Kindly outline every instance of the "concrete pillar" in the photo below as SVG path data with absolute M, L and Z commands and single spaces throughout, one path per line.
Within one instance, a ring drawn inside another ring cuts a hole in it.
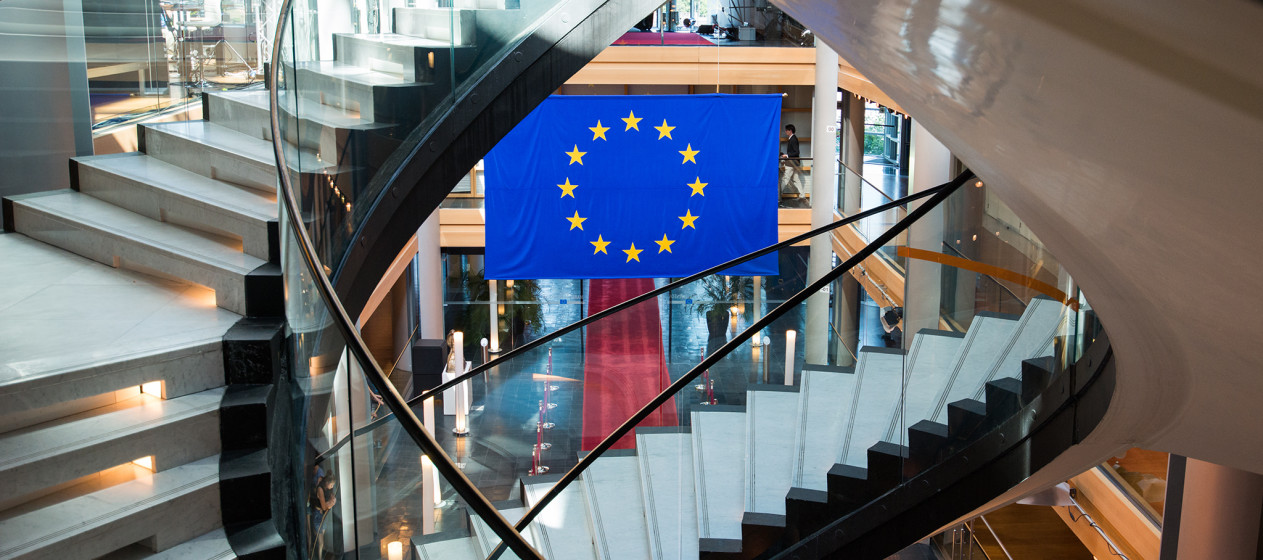
M 441 339 L 445 337 L 443 310 L 444 284 L 443 268 L 440 239 L 439 212 L 437 208 L 423 223 L 417 232 L 418 251 L 415 263 L 417 269 L 419 338 L 430 339 Z
M 1175 557 L 1182 559 L 1252 560 L 1260 557 L 1260 523 L 1263 515 L 1263 475 L 1189 458 L 1186 463 L 1182 501 L 1179 515 L 1177 553 Z M 1164 549 L 1169 536 L 1163 534 Z
M 863 171 L 865 101 L 850 92 L 844 92 L 841 102 L 844 108 L 841 136 L 841 160 L 846 167 L 858 173 L 850 173 L 840 168 L 840 174 L 844 182 L 842 208 L 845 215 L 852 215 L 860 210 L 861 176 Z
M 839 280 L 834 283 L 835 290 L 833 294 L 833 323 L 840 337 L 839 343 L 844 346 L 837 349 L 835 365 L 848 366 L 854 365 L 855 361 L 853 354 L 858 352 L 858 331 L 856 322 L 859 306 L 859 294 L 860 286 L 854 276 L 848 273 L 843 275 Z
M 812 165 L 811 228 L 818 228 L 832 223 L 836 201 L 837 188 L 836 135 L 837 131 L 836 114 L 838 78 L 838 55 L 828 47 L 818 42 L 815 48 L 815 76 L 811 151 Z M 804 331 L 806 363 L 822 364 L 827 362 L 829 332 L 828 315 L 830 294 L 827 288 L 809 296 L 807 303 L 807 314 Z M 808 283 L 812 282 L 824 276 L 832 267 L 832 252 L 831 235 L 819 235 L 810 242 L 808 270 Z
M 938 329 L 941 300 L 941 265 L 923 260 L 909 258 L 905 288 L 904 347 L 909 347 L 915 333 L 924 328 Z M 909 183 L 911 193 L 917 193 L 950 181 L 952 156 L 949 150 L 918 123 L 913 123 L 912 130 Z M 927 213 L 910 228 L 908 235 L 908 246 L 938 253 L 942 251 L 944 228 L 943 209 L 941 205 Z M 910 204 L 910 211 L 924 203 L 924 199 Z

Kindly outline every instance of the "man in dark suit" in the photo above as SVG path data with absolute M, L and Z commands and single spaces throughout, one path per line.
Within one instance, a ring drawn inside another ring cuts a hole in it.
M 786 142 L 786 152 L 781 155 L 781 167 L 780 190 L 782 196 L 788 195 L 801 196 L 802 190 L 802 185 L 800 177 L 800 154 L 799 141 L 796 135 L 796 127 L 792 124 L 785 124 Z M 792 182 L 792 190 L 788 188 Z

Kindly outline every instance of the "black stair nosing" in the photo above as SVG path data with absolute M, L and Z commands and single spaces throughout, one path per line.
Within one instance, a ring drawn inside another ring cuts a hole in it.
M 706 405 L 699 403 L 692 403 L 690 406 L 690 412 L 697 412 L 699 413 L 708 412 L 746 413 L 746 406 L 742 405 Z
M 870 455 L 874 453 L 898 457 L 905 460 L 908 456 L 908 447 L 897 443 L 885 441 L 879 441 L 868 448 L 867 450 Z
M 610 449 L 603 453 L 602 453 L 601 457 L 632 457 L 637 456 L 636 448 L 626 448 L 624 449 Z M 576 456 L 580 459 L 582 459 L 591 453 L 591 451 L 579 451 Z
M 974 317 L 985 317 L 1002 319 L 1015 321 L 1020 320 L 1021 316 L 1020 314 L 1005 313 L 990 311 L 982 311 L 975 313 Z
M 821 504 L 827 503 L 828 499 L 828 492 L 824 490 L 819 490 L 797 487 L 791 487 L 787 493 L 786 498 L 787 502 L 792 501 Z
M 4 197 L 0 199 L 0 222 L 3 222 L 3 231 L 6 233 L 15 233 L 14 212 L 13 201 L 8 197 Z
M 822 372 L 845 373 L 854 374 L 854 366 L 841 366 L 825 364 L 813 364 L 807 363 L 802 367 L 802 371 L 817 371 Z
M 273 384 L 240 384 L 227 386 L 220 404 L 220 409 L 239 407 L 260 406 L 266 406 L 268 398 L 273 388 Z
M 283 317 L 285 313 L 284 302 L 283 276 L 279 264 L 274 262 L 266 262 L 245 275 L 246 316 L 253 317 Z M 269 255 L 273 252 L 269 246 Z
M 721 538 L 703 537 L 699 539 L 699 552 L 706 553 L 729 553 L 733 554 L 742 552 L 742 539 Z
M 268 257 L 267 262 L 280 264 L 280 237 L 279 219 L 271 219 L 266 222 L 268 246 Z
M 286 558 L 286 544 L 283 538 L 277 530 L 271 518 L 263 520 L 232 524 L 224 527 L 227 539 L 235 555 L 239 558 L 249 560 L 275 559 L 280 560 Z
M 874 346 L 867 346 L 860 348 L 859 353 L 867 352 L 872 353 L 877 353 L 897 355 L 901 356 L 906 355 L 906 351 L 898 348 L 890 348 Z
M 464 527 L 454 530 L 448 530 L 427 534 L 416 534 L 415 532 L 411 538 L 411 542 L 416 545 L 422 545 L 461 539 L 467 539 L 473 536 L 468 527 Z
M 533 475 L 525 477 L 520 477 L 519 480 L 522 486 L 541 484 L 552 484 L 557 482 L 563 478 L 566 473 L 562 472 L 550 473 L 538 475 Z
M 942 336 L 954 338 L 963 338 L 966 336 L 966 332 L 951 331 L 949 330 L 935 329 L 927 327 L 919 330 L 916 334 L 919 335 L 925 335 Z
M 691 426 L 647 426 L 645 427 L 639 427 L 635 428 L 634 432 L 636 435 L 647 434 L 686 434 L 691 433 Z
M 787 516 L 782 514 L 775 514 L 747 511 L 743 513 L 741 524 L 745 526 L 768 527 L 772 528 L 786 528 Z
M 1022 404 L 1029 404 L 1050 385 L 1056 370 L 1056 360 L 1052 356 L 1024 359 L 1021 364 L 1022 396 Z
M 221 481 L 261 475 L 270 475 L 271 471 L 266 448 L 257 448 L 237 450 L 228 450 L 221 452 L 219 467 Z
M 285 349 L 286 349 L 284 334 L 285 322 L 280 318 L 272 318 L 242 317 L 222 337 L 222 345 L 225 381 L 229 385 L 239 385 L 271 384 L 283 374 Z
M 747 391 L 750 392 L 771 392 L 794 393 L 800 393 L 800 387 L 796 385 L 759 384 L 748 386 Z M 717 407 L 726 405 L 707 405 L 706 407 L 713 410 Z

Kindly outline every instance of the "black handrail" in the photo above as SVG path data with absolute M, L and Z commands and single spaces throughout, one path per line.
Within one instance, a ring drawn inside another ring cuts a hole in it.
M 423 427 L 420 421 L 386 377 L 368 350 L 353 322 L 337 297 L 329 279 L 315 256 L 315 248 L 305 228 L 287 169 L 279 113 L 278 79 L 283 48 L 274 48 L 269 75 L 269 106 L 274 153 L 281 186 L 280 191 L 290 227 L 299 241 L 298 246 L 303 262 L 311 274 L 321 298 L 331 311 L 330 317 L 344 339 L 348 350 L 362 365 L 366 379 L 376 388 L 386 404 L 424 454 L 430 457 L 433 465 L 463 499 L 471 510 L 482 519 L 501 540 L 499 551 L 506 545 L 522 559 L 544 559 L 506 520 L 445 453 L 434 438 Z M 293 0 L 283 0 L 278 19 L 273 45 L 283 45 L 283 37 L 292 9 Z
M 547 335 L 506 352 L 497 358 L 472 369 L 467 373 L 439 385 L 424 392 L 408 401 L 409 406 L 413 406 L 484 371 L 498 366 L 503 362 L 605 317 L 704 277 L 763 256 L 826 232 L 926 197 L 932 196 L 946 185 L 923 191 L 877 207 L 864 211 L 759 250 L 725 262 L 640 295 L 575 322 Z
M 523 516 L 514 527 L 521 532 L 542 512 L 544 508 L 596 460 L 647 417 L 682 390 L 690 386 L 695 379 L 761 330 L 876 252 L 879 248 L 892 240 L 953 193 L 975 174 L 967 169 L 950 182 L 928 191 L 934 193 L 932 197 L 915 209 L 884 233 L 848 259 L 786 300 L 707 357 L 646 404 L 604 439 L 558 480 Z M 497 560 L 503 553 L 505 548 L 502 543 L 488 556 L 488 560 Z

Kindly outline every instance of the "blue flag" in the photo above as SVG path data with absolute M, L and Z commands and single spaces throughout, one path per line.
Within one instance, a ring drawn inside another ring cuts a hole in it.
M 515 127 L 485 158 L 486 206 L 486 279 L 683 277 L 778 242 L 777 187 L 780 95 L 712 95 L 598 96 L 551 96 Z M 735 275 L 775 275 L 778 269 L 775 253 L 724 272 Z

